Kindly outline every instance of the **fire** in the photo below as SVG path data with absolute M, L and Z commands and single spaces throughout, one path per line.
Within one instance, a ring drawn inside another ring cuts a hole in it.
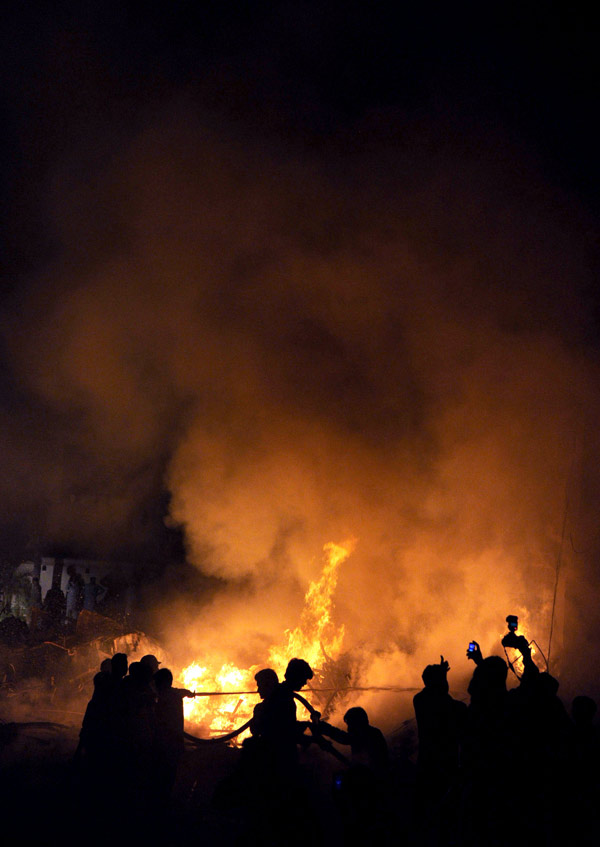
M 344 637 L 344 627 L 335 625 L 332 618 L 333 601 L 340 565 L 351 555 L 356 543 L 354 538 L 342 544 L 329 543 L 324 546 L 324 564 L 320 578 L 310 583 L 304 598 L 305 602 L 299 625 L 292 630 L 285 631 L 282 645 L 271 645 L 265 666 L 272 667 L 282 679 L 288 661 L 295 656 L 305 659 L 316 672 L 328 660 L 335 660 L 340 654 Z M 231 663 L 216 665 L 192 663 L 181 671 L 180 680 L 184 687 L 197 692 L 237 692 L 230 695 L 203 696 L 184 700 L 185 719 L 193 729 L 217 735 L 227 733 L 250 719 L 256 702 L 254 674 L 262 666 L 256 665 L 244 670 Z
M 269 651 L 269 665 L 279 673 L 284 671 L 288 661 L 295 656 L 305 659 L 313 669 L 319 668 L 324 658 L 328 657 L 335 658 L 339 655 L 344 637 L 344 625 L 336 628 L 331 619 L 332 601 L 336 586 L 339 566 L 346 560 L 353 550 L 356 542 L 351 540 L 342 545 L 331 543 L 324 545 L 325 562 L 321 577 L 318 581 L 311 583 L 305 597 L 305 605 L 302 612 L 300 625 L 291 631 L 287 630 L 285 634 L 286 641 L 282 647 L 272 646 Z
M 196 727 L 209 727 L 213 734 L 224 734 L 243 723 L 251 716 L 253 705 L 253 697 L 235 695 L 230 697 L 223 696 L 212 697 L 204 696 L 184 700 L 184 712 L 186 721 Z M 253 677 L 253 669 L 242 670 L 230 663 L 214 668 L 193 663 L 181 672 L 180 679 L 184 687 L 194 691 L 253 691 L 256 687 Z

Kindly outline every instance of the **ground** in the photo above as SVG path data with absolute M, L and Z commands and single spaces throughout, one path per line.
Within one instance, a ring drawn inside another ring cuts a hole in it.
M 52 842 L 65 846 L 92 843 L 97 821 L 78 814 L 78 798 L 81 785 L 80 773 L 73 759 L 78 740 L 78 726 L 38 722 L 8 722 L 0 725 L 0 787 L 4 810 L 2 824 L 3 832 L 19 838 L 21 844 Z M 241 806 L 234 804 L 227 808 L 217 808 L 213 802 L 215 790 L 235 769 L 240 755 L 240 750 L 220 744 L 212 744 L 199 748 L 187 747 L 179 771 L 170 809 L 167 842 L 151 825 L 144 837 L 146 847 L 152 843 L 170 844 L 176 847 L 198 841 L 205 847 L 228 847 L 248 842 L 248 818 Z M 311 826 L 315 844 L 321 841 L 331 847 L 343 844 L 341 824 L 332 795 L 332 787 L 340 765 L 331 755 L 311 747 L 302 757 L 303 778 L 314 822 Z M 111 847 L 130 842 L 123 835 L 122 820 L 114 825 Z M 111 809 L 97 806 L 98 820 L 110 818 Z M 410 783 L 410 768 L 404 774 L 405 782 Z

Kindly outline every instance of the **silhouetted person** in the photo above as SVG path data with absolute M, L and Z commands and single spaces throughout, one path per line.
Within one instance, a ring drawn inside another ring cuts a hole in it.
M 261 844 L 291 844 L 302 843 L 307 836 L 311 820 L 306 796 L 299 775 L 297 745 L 301 740 L 307 723 L 297 721 L 294 692 L 299 691 L 314 674 L 306 661 L 295 658 L 288 663 L 283 682 L 277 685 L 264 701 L 264 707 L 260 712 L 260 737 L 263 742 L 267 777 L 263 797 L 257 807 L 256 827 L 261 834 Z M 317 832 L 312 832 L 312 838 L 317 837 Z
M 116 793 L 121 790 L 118 770 L 115 766 L 111 713 L 113 682 L 109 673 L 99 671 L 94 678 L 94 692 L 87 706 L 81 728 L 78 748 L 75 755 L 76 773 L 76 781 L 74 787 L 74 795 L 71 799 L 81 820 L 79 827 L 89 827 L 90 821 L 94 821 L 93 831 L 86 830 L 86 843 L 98 844 L 105 843 L 110 823 L 98 815 L 98 809 L 108 807 Z
M 307 724 L 296 720 L 296 707 L 294 692 L 301 690 L 314 675 L 307 661 L 293 657 L 289 662 L 284 675 L 284 681 L 277 685 L 264 703 L 264 708 L 261 713 L 261 735 L 269 746 L 274 768 L 286 774 L 294 770 L 298 762 L 297 745 Z
M 250 728 L 252 736 L 262 736 L 261 716 L 264 712 L 264 700 L 268 698 L 275 690 L 279 684 L 279 680 L 276 672 L 270 668 L 266 668 L 257 672 L 254 677 L 257 684 L 257 690 L 261 700 L 254 708 L 252 722 Z
M 579 695 L 572 700 L 571 713 L 573 721 L 573 740 L 572 763 L 568 775 L 571 819 L 572 824 L 571 829 L 572 842 L 591 847 L 597 843 L 600 829 L 600 740 L 597 729 L 594 725 L 594 720 L 597 710 L 597 705 L 591 697 Z
M 506 816 L 506 795 L 507 779 L 529 773 L 535 745 L 535 734 L 532 730 L 532 723 L 535 719 L 532 704 L 539 672 L 532 659 L 530 648 L 524 636 L 517 636 L 512 645 L 522 653 L 524 670 L 517 688 L 507 690 L 508 665 L 500 656 L 488 656 L 476 667 L 468 689 L 471 699 L 468 709 L 467 728 L 463 750 L 465 792 L 463 806 L 465 826 L 465 839 L 467 844 L 497 844 Z M 532 813 L 533 803 L 511 804 L 511 815 L 514 826 L 511 839 L 516 844 L 525 844 L 540 836 L 545 821 Z
M 77 618 L 81 608 L 83 591 L 83 580 L 74 567 L 70 566 L 68 569 L 69 577 L 66 595 L 66 619 L 73 624 Z
M 261 700 L 254 708 L 250 727 L 251 737 L 244 740 L 242 747 L 242 755 L 234 787 L 241 791 L 254 796 L 265 790 L 272 777 L 273 759 L 270 743 L 264 736 L 265 701 L 275 692 L 279 685 L 279 680 L 276 672 L 270 668 L 265 668 L 255 673 L 255 680 L 257 684 L 257 690 Z
M 600 782 L 600 750 L 598 733 L 594 724 L 594 720 L 597 710 L 597 705 L 591 697 L 581 695 L 573 698 L 571 710 L 574 726 L 575 761 L 577 770 L 585 782 Z
M 110 674 L 111 708 L 112 735 L 115 739 L 118 735 L 121 741 L 125 733 L 124 724 L 125 697 L 123 681 L 127 674 L 128 670 L 128 656 L 124 653 L 115 653 L 110 659 Z
M 26 604 L 27 612 L 26 618 L 28 624 L 33 631 L 39 629 L 40 616 L 40 612 L 42 608 L 42 596 L 39 576 L 33 576 L 31 582 L 29 593 Z
M 65 595 L 58 585 L 52 585 L 46 594 L 43 605 L 43 611 L 47 613 L 53 625 L 57 627 L 61 625 L 65 616 L 65 608 L 66 604 Z
M 317 725 L 318 731 L 323 735 L 342 745 L 349 745 L 351 749 L 351 765 L 368 768 L 374 775 L 382 777 L 386 775 L 389 764 L 389 756 L 387 744 L 381 731 L 370 724 L 366 711 L 360 707 L 353 707 L 346 712 L 343 718 L 347 726 L 346 732 L 323 721 Z
M 155 697 L 152 674 L 147 665 L 143 665 L 139 662 L 132 662 L 129 667 L 129 674 L 121 683 L 123 696 L 125 773 L 128 779 L 127 793 L 129 797 L 129 807 L 134 821 L 137 816 L 144 817 L 152 800 L 153 778 L 154 774 L 153 767 L 156 728 Z
M 154 677 L 158 671 L 161 663 L 154 654 L 146 654 L 138 661 L 150 674 L 150 686 L 155 698 L 157 693 Z
M 152 675 L 156 674 L 159 669 L 159 665 L 162 663 L 157 660 L 156 655 L 150 654 L 146 654 L 140 659 L 140 663 L 144 666 L 148 667 Z
M 89 759 L 92 766 L 97 768 L 101 762 L 105 766 L 110 739 L 110 712 L 112 688 L 112 682 L 110 677 L 107 673 L 99 672 L 94 677 L 94 691 L 92 697 L 87 706 L 80 733 L 80 745 L 82 753 Z
M 140 753 L 151 748 L 154 739 L 155 725 L 155 703 L 156 699 L 153 687 L 153 676 L 148 666 L 134 661 L 129 667 L 129 675 L 123 679 L 123 685 L 127 714 L 128 727 L 127 734 L 129 743 L 138 749 Z
M 112 661 L 110 657 L 103 659 L 100 665 L 100 672 L 110 675 L 112 674 Z
M 539 767 L 545 771 L 559 769 L 563 775 L 571 755 L 574 736 L 574 726 L 562 702 L 558 696 L 559 684 L 558 680 L 546 671 L 539 673 L 535 679 L 526 704 L 529 709 L 533 748 L 532 753 Z
M 527 728 L 527 737 L 524 741 L 524 764 L 528 769 L 532 785 L 531 798 L 537 809 L 540 821 L 545 827 L 547 840 L 551 843 L 554 838 L 561 841 L 572 827 L 566 798 L 568 794 L 567 778 L 573 755 L 574 726 L 562 702 L 558 696 L 559 681 L 545 670 L 532 678 L 532 683 L 522 704 L 524 716 L 523 723 Z
M 213 800 L 218 808 L 226 809 L 237 805 L 252 810 L 262 806 L 264 794 L 268 792 L 272 777 L 272 765 L 268 746 L 262 735 L 262 718 L 264 711 L 264 700 L 270 696 L 280 683 L 277 674 L 272 668 L 266 668 L 257 672 L 254 676 L 261 701 L 254 708 L 250 726 L 251 736 L 243 741 L 240 759 L 235 770 L 218 785 Z M 259 828 L 259 823 L 255 822 L 255 830 Z
M 96 577 L 91 575 L 89 582 L 84 585 L 83 590 L 83 609 L 89 611 L 94 611 L 98 600 L 102 598 L 106 590 L 96 582 Z
M 441 655 L 439 664 L 427 665 L 422 674 L 424 688 L 413 697 L 419 740 L 417 767 L 416 800 L 417 825 L 421 824 L 433 840 L 446 837 L 456 824 L 453 814 L 457 797 L 451 797 L 449 792 L 456 791 L 460 758 L 460 746 L 466 729 L 467 705 L 450 697 L 447 676 L 449 665 Z
M 108 676 L 109 698 L 109 738 L 108 743 L 111 775 L 115 788 L 115 798 L 122 798 L 125 803 L 124 795 L 127 782 L 126 766 L 127 762 L 127 712 L 124 681 L 128 670 L 128 656 L 124 653 L 116 653 L 110 658 L 111 672 Z
M 115 653 L 111 658 L 111 668 L 113 677 L 117 680 L 123 679 L 126 675 L 128 671 L 128 658 L 126 653 Z
M 465 703 L 455 700 L 450 696 L 447 675 L 449 664 L 441 657 L 441 663 L 427 666 L 422 673 L 424 688 L 413 697 L 419 739 L 418 768 L 430 786 L 438 785 L 441 792 L 445 793 L 455 778 L 459 764 L 460 743 L 465 729 L 467 714 L 467 707 Z
M 31 608 L 41 608 L 42 604 L 42 598 L 41 587 L 39 577 L 33 575 L 32 579 L 30 593 L 30 604 Z
M 346 732 L 321 720 L 313 730 L 340 744 L 350 746 L 351 752 L 350 765 L 346 771 L 337 775 L 334 781 L 334 794 L 342 819 L 345 835 L 345 844 L 381 844 L 384 839 L 387 816 L 389 755 L 386 741 L 381 731 L 370 724 L 366 711 L 360 707 L 353 707 L 345 713 L 344 718 L 347 728 Z
M 155 765 L 157 794 L 159 802 L 166 802 L 170 796 L 175 780 L 179 761 L 184 749 L 184 720 L 183 699 L 187 697 L 193 698 L 196 694 L 188 689 L 172 688 L 173 678 L 172 672 L 165 667 L 155 673 L 154 678 L 157 694 L 155 709 L 156 723 L 155 746 Z

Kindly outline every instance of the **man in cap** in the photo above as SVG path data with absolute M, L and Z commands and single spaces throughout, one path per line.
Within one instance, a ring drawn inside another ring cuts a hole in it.
M 151 671 L 153 675 L 158 671 L 161 662 L 157 660 L 156 656 L 152 654 L 145 654 L 140 660 L 140 664 L 147 666 Z

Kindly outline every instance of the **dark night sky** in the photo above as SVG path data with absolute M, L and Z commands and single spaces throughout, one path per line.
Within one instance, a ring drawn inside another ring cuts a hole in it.
M 2 179 L 6 213 L 4 261 L 16 286 L 21 273 L 42 262 L 53 244 L 44 215 L 43 192 L 51 165 L 90 131 L 98 133 L 98 158 L 108 154 L 112 140 L 135 130 L 135 119 L 143 121 L 150 106 L 185 90 L 197 103 L 234 122 L 241 137 L 255 133 L 317 146 L 361 123 L 363 116 L 381 108 L 387 110 L 389 126 L 416 119 L 432 122 L 432 129 L 451 118 L 455 132 L 468 136 L 473 127 L 500 126 L 530 150 L 544 172 L 596 211 L 598 204 L 598 85 L 597 16 L 570 8 L 523 10 L 520 4 L 453 4 L 451 9 L 435 4 L 371 4 L 362 2 L 270 3 L 254 2 L 197 3 L 193 2 L 58 2 L 50 11 L 46 3 L 13 4 L 5 14 L 2 37 L 3 138 Z M 375 138 L 356 143 L 378 143 Z
M 524 155 L 518 161 L 500 148 L 491 156 L 500 170 L 534 167 L 540 179 L 582 211 L 586 260 L 594 273 L 599 260 L 595 222 L 600 212 L 598 21 L 573 8 L 524 10 L 521 4 L 395 4 L 356 2 L 173 2 L 80 0 L 51 4 L 39 2 L 5 4 L 0 41 L 3 133 L 1 165 L 3 286 L 0 303 L 3 340 L 22 331 L 30 341 L 37 328 L 29 296 L 34 288 L 37 319 L 44 315 L 45 297 L 52 298 L 52 282 L 44 282 L 46 272 L 65 251 L 49 210 L 48 196 L 57 194 L 57 166 L 71 161 L 76 180 L 93 186 L 96 178 L 166 104 L 183 97 L 187 107 L 240 142 L 265 151 L 286 149 L 291 158 L 309 149 L 335 180 L 336 150 L 346 157 L 378 154 L 418 142 L 417 161 L 437 156 L 451 137 L 452 148 L 492 147 L 501 139 Z M 19 431 L 28 445 L 5 456 L 4 480 L 33 479 L 40 452 L 67 449 L 56 434 L 61 428 L 60 409 L 50 409 L 20 381 L 7 352 L 0 383 L 6 438 Z M 155 540 L 165 506 L 162 477 L 172 452 L 168 437 L 148 460 L 129 472 L 144 477 L 136 508 L 145 512 L 136 538 Z M 45 506 L 17 496 L 4 523 L 5 553 L 12 552 L 37 532 L 35 525 Z M 588 314 L 587 339 L 594 347 L 597 295 L 592 282 L 586 289 Z M 115 221 L 107 216 L 105 229 L 96 220 L 96 238 L 114 245 L 122 236 Z M 89 488 L 97 487 L 100 473 L 90 472 Z M 25 454 L 29 468 L 16 467 Z M 85 271 L 85 255 L 74 258 Z M 52 531 L 40 531 L 46 545 Z M 166 414 L 165 433 L 174 420 Z

